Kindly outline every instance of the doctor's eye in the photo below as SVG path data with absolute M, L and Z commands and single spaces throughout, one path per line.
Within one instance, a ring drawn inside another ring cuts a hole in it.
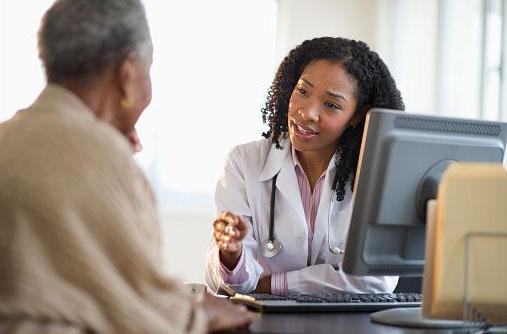
M 341 111 L 342 109 L 341 107 L 331 102 L 325 102 L 324 104 L 326 108 L 327 108 L 333 111 L 338 112 L 336 111 Z
M 305 96 L 303 97 L 307 97 L 309 96 L 309 92 L 307 90 L 302 87 L 296 87 L 296 89 L 300 95 Z

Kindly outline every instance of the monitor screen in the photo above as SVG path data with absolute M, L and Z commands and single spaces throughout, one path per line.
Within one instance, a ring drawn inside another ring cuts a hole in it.
M 503 163 L 507 138 L 507 123 L 410 114 L 394 110 L 374 109 L 367 115 L 354 187 L 353 208 L 343 264 L 344 272 L 355 275 L 386 275 L 415 276 L 423 274 L 426 204 L 427 200 L 435 197 L 440 176 L 449 164 L 462 161 L 471 162 L 486 162 Z

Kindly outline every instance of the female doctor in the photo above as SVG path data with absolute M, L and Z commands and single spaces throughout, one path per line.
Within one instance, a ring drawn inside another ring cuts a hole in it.
M 259 292 L 279 294 L 290 293 L 325 293 L 341 291 L 369 293 L 392 292 L 397 284 L 397 277 L 369 276 L 353 276 L 345 274 L 341 268 L 342 258 L 348 232 L 352 206 L 351 197 L 366 113 L 372 106 L 403 110 L 404 106 L 400 94 L 388 69 L 382 60 L 363 42 L 340 38 L 323 37 L 305 41 L 290 52 L 281 63 L 269 92 L 266 104 L 262 111 L 263 121 L 269 123 L 269 131 L 264 134 L 265 139 L 234 147 L 227 157 L 224 170 L 217 184 L 215 199 L 219 217 L 214 223 L 213 235 L 207 255 L 206 280 L 211 289 L 230 288 L 240 293 Z

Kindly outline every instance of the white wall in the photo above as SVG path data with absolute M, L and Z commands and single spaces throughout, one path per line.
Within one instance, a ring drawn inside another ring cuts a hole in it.
M 37 54 L 36 45 L 36 34 L 38 25 L 43 14 L 53 1 L 49 0 L 39 0 L 35 1 L 29 0 L 9 0 L 0 2 L 0 122 L 11 116 L 18 110 L 27 107 L 37 96 L 44 85 L 44 77 Z
M 211 1 L 204 0 L 188 1 L 150 1 L 144 0 L 155 46 L 152 71 L 153 89 L 153 101 L 140 120 L 139 131 L 146 148 L 137 158 L 148 174 L 158 195 L 162 219 L 163 243 L 166 267 L 170 272 L 187 281 L 204 281 L 205 255 L 215 214 L 213 200 L 214 187 L 222 168 L 225 155 L 234 145 L 261 138 L 263 127 L 260 110 L 264 103 L 274 70 L 277 3 L 273 0 L 251 1 L 223 0 Z
M 320 0 L 279 0 L 277 39 L 277 56 L 278 62 L 295 46 L 309 38 L 328 35 L 362 40 L 378 53 L 388 66 L 401 92 L 408 111 L 415 113 L 433 113 L 437 104 L 436 93 L 439 88 L 435 83 L 436 76 L 437 54 L 438 0 Z
M 277 53 L 278 63 L 294 47 L 309 38 L 325 36 L 345 37 L 364 41 L 375 49 L 377 44 L 378 0 L 306 0 L 278 0 Z

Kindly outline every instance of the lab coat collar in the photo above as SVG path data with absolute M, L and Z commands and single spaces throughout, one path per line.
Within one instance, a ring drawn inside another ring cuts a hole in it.
M 259 181 L 263 182 L 272 179 L 274 175 L 280 172 L 282 165 L 286 159 L 290 156 L 290 149 L 291 147 L 289 139 L 284 139 L 280 141 L 281 149 L 276 148 L 275 143 L 271 144 L 271 138 L 267 140 L 269 140 L 270 144 L 268 153 L 262 170 L 259 177 Z
M 295 170 L 291 154 L 291 147 L 289 139 L 286 139 L 280 142 L 282 149 L 277 149 L 274 144 L 270 145 L 264 166 L 261 172 L 259 179 L 260 182 L 265 182 L 272 179 L 277 173 L 278 175 L 276 186 L 281 196 L 285 197 L 290 204 L 297 213 L 297 216 L 304 222 L 306 220 L 304 210 L 302 203 Z
M 259 181 L 263 182 L 272 179 L 281 169 L 282 165 L 287 158 L 290 157 L 292 163 L 291 148 L 290 140 L 286 139 L 283 139 L 280 141 L 281 149 L 276 148 L 275 143 L 271 144 L 271 139 L 268 139 L 270 144 L 268 153 L 262 170 L 259 176 Z M 335 161 L 338 156 L 334 155 L 331 160 L 328 166 L 326 173 L 333 173 L 335 168 Z

